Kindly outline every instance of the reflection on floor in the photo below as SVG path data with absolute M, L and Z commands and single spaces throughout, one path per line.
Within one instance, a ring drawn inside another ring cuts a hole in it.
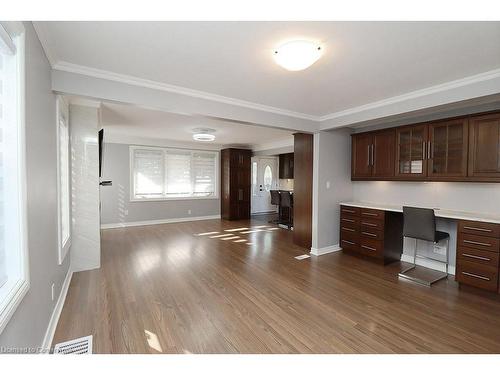
M 239 222 L 216 220 L 102 230 L 102 267 L 98 270 L 78 273 L 74 275 L 53 343 L 93 334 L 95 353 L 395 353 L 435 352 L 442 353 L 481 352 L 500 352 L 500 300 L 492 295 L 480 296 L 468 291 L 460 291 L 452 279 L 430 288 L 399 280 L 397 274 L 403 265 L 398 263 L 384 267 L 340 252 L 299 260 L 294 258 L 308 251 L 293 244 L 292 233 L 264 220 L 253 219 Z

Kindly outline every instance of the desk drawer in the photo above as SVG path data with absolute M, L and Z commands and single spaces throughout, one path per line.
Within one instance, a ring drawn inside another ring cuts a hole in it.
M 347 217 L 341 217 L 340 222 L 341 225 L 350 225 L 354 226 L 359 227 L 360 221 L 360 219 L 356 217 L 353 217 L 349 216 Z
M 341 217 L 350 216 L 359 216 L 360 214 L 360 208 L 356 207 L 346 206 L 341 206 Z
M 359 225 L 348 223 L 341 222 L 340 226 L 341 232 L 343 231 L 353 233 L 359 233 Z
M 464 233 L 483 236 L 499 238 L 500 236 L 500 224 L 487 223 L 472 221 L 459 221 L 458 230 L 459 232 Z
M 374 257 L 383 257 L 383 241 L 382 241 L 361 237 L 360 240 L 360 252 L 366 255 Z
M 479 264 L 466 261 L 462 261 L 457 264 L 457 273 L 456 278 L 458 282 L 465 284 L 492 291 L 496 291 L 498 284 L 498 268 L 490 267 Z
M 379 230 L 374 230 L 370 228 L 362 227 L 362 229 L 360 231 L 360 237 L 365 238 L 367 238 L 377 240 L 383 240 L 384 236 L 384 232 Z
M 499 239 L 494 238 L 490 237 L 480 236 L 464 233 L 459 233 L 458 238 L 458 247 L 465 247 L 482 250 L 490 251 L 495 252 L 499 252 Z
M 384 230 L 384 221 L 380 220 L 362 217 L 359 222 L 360 222 L 360 225 L 363 230 Z
M 356 244 L 359 244 L 359 232 L 357 231 L 353 232 L 346 230 L 347 228 L 345 229 L 341 229 L 341 233 L 340 235 L 341 239 L 347 240 Z
M 385 212 L 381 210 L 369 209 L 365 208 L 361 208 L 360 213 L 361 218 L 363 219 L 368 218 L 382 220 L 384 219 Z
M 359 251 L 359 244 L 354 242 L 347 239 L 341 239 L 341 248 L 346 250 Z
M 457 262 L 461 262 L 463 261 L 481 264 L 492 267 L 498 267 L 499 261 L 499 253 L 476 249 L 463 247 L 459 247 L 457 250 Z

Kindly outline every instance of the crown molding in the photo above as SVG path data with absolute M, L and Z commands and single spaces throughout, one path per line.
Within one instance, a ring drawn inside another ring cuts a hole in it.
M 252 145 L 252 151 L 257 152 L 270 150 L 282 148 L 292 146 L 294 145 L 294 140 L 292 136 L 289 137 L 289 138 L 277 141 L 266 143 Z
M 296 118 L 314 121 L 318 121 L 319 117 L 311 115 L 279 108 L 242 100 L 219 95 L 206 92 L 168 84 L 113 72 L 89 67 L 70 63 L 63 61 L 59 61 L 53 65 L 53 69 L 65 72 L 73 73 L 127 84 L 142 87 L 198 98 L 252 109 Z
M 361 112 L 377 109 L 410 100 L 418 99 L 432 94 L 441 93 L 458 88 L 482 82 L 500 78 L 500 68 L 452 81 L 407 93 L 382 100 L 325 115 L 323 116 L 319 116 L 318 121 L 322 122 L 360 113 Z
M 58 60 L 57 56 L 55 53 L 49 38 L 47 29 L 44 22 L 31 22 L 34 28 L 40 42 L 51 67 L 53 68 Z

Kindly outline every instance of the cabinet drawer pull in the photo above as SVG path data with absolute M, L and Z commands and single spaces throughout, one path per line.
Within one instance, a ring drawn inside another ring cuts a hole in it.
M 362 232 L 362 234 L 373 237 L 377 237 L 377 235 L 372 233 L 366 232 Z
M 353 210 L 345 209 L 341 210 L 344 212 L 351 213 L 355 213 L 355 211 Z
M 488 281 L 490 281 L 490 278 L 482 276 L 467 272 L 462 271 L 462 274 L 472 277 L 477 278 Z
M 361 214 L 368 216 L 378 216 L 378 213 L 368 213 L 364 212 Z
M 485 246 L 490 247 L 493 246 L 489 243 L 484 243 L 475 241 L 467 240 L 463 240 L 464 243 L 468 243 L 471 244 Z
M 485 232 L 492 232 L 492 230 L 490 229 L 481 228 L 466 226 L 463 227 L 464 229 L 473 230 Z
M 342 218 L 342 221 L 350 222 L 354 222 L 356 221 L 352 219 Z
M 355 245 L 355 243 L 350 241 L 344 240 L 341 241 L 347 243 L 351 245 Z
M 363 222 L 360 223 L 363 225 L 364 225 L 372 227 L 378 227 L 378 224 L 369 223 Z
M 371 251 L 377 251 L 377 249 L 375 248 L 364 245 L 361 246 L 361 247 Z
M 350 228 L 342 227 L 341 229 L 346 231 L 355 232 L 355 230 Z
M 464 253 L 463 252 L 462 256 L 476 259 L 487 261 L 491 261 L 491 259 L 489 258 L 484 257 L 480 256 L 473 255 Z

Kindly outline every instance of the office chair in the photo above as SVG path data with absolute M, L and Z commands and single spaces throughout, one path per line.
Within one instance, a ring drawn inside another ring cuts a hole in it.
M 447 278 L 448 272 L 448 265 L 449 243 L 450 238 L 449 233 L 438 231 L 436 231 L 436 223 L 434 210 L 432 209 L 409 207 L 403 206 L 403 237 L 415 238 L 414 263 L 412 266 L 400 272 L 399 276 L 410 280 L 416 282 L 429 286 L 438 281 Z M 445 263 L 446 268 L 446 272 L 439 276 L 429 281 L 425 280 L 409 275 L 408 272 L 416 268 L 416 261 L 417 257 L 431 259 L 438 262 Z M 442 240 L 446 240 L 446 261 L 443 261 L 417 254 L 417 246 L 418 240 L 422 240 L 432 242 L 435 244 Z

